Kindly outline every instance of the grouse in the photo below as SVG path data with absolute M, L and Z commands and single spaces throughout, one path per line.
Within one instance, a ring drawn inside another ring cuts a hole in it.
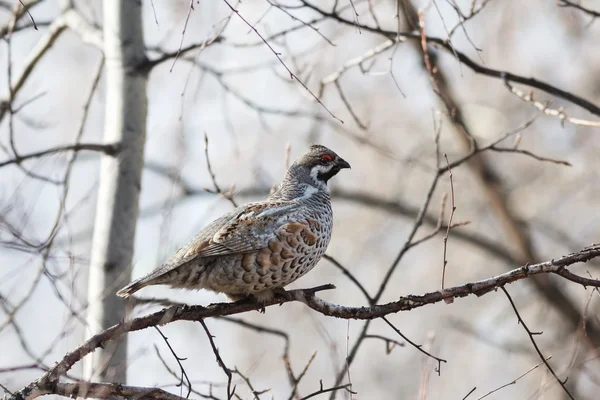
M 148 275 L 136 280 L 116 293 L 121 297 L 128 297 L 142 288 L 152 285 L 168 285 L 174 288 L 197 289 L 206 289 L 225 294 L 234 301 L 250 296 L 260 301 L 266 301 L 274 296 L 276 290 L 280 290 L 312 269 L 324 254 L 331 238 L 333 222 L 329 188 L 326 183 L 342 169 L 350 168 L 350 164 L 324 145 L 312 145 L 307 152 L 298 158 L 288 170 L 283 181 L 265 201 L 255 202 L 240 206 L 206 226 L 186 245 L 175 252 L 169 260 Z

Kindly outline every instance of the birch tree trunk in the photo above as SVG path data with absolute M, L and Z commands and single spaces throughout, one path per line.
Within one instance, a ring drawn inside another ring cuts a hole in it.
M 106 97 L 104 142 L 118 144 L 120 151 L 116 157 L 103 156 L 101 163 L 101 173 L 96 212 L 88 290 L 88 334 L 94 334 L 124 319 L 126 310 L 126 301 L 115 296 L 115 291 L 130 280 L 143 163 L 147 110 L 147 74 L 136 67 L 145 60 L 142 22 L 141 1 L 127 0 L 105 0 L 103 5 L 104 21 L 104 48 L 106 64 Z M 105 348 L 95 352 L 91 361 L 85 366 L 85 376 L 94 381 L 126 383 L 126 370 L 127 342 L 124 336 L 117 344 L 107 344 Z

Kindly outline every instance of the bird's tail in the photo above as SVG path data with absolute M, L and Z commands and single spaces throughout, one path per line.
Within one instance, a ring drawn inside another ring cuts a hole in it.
M 116 293 L 117 296 L 127 298 L 144 287 L 148 285 L 148 281 L 142 278 L 143 279 L 139 279 L 132 282 L 128 285 L 121 289 Z

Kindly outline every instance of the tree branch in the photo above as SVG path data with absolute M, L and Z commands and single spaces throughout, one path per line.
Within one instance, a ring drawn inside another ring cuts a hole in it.
M 529 86 L 543 91 L 556 96 L 577 105 L 595 115 L 600 117 L 600 107 L 583 98 L 542 81 L 532 78 L 528 78 L 508 72 L 494 69 L 483 66 L 475 62 L 465 54 L 457 50 L 450 45 L 447 40 L 435 37 L 425 36 L 426 42 L 453 54 L 456 59 L 475 73 Z M 393 41 L 403 42 L 409 40 L 421 41 L 421 35 L 417 32 L 402 32 L 390 31 L 366 25 L 361 25 L 354 21 L 343 18 L 339 14 L 334 11 L 330 12 L 324 10 L 304 0 L 301 1 L 306 7 L 318 12 L 321 16 L 330 18 L 343 24 L 369 32 L 382 35 Z
M 566 381 L 562 381 L 557 375 L 553 369 L 550 365 L 547 359 L 543 354 L 539 348 L 534 338 L 534 335 L 541 335 L 543 332 L 532 332 L 528 327 L 522 318 L 512 298 L 508 292 L 505 287 L 500 287 L 506 296 L 512 307 L 518 320 L 518 323 L 523 326 L 523 327 L 527 333 L 532 344 L 542 361 L 546 366 L 553 376 L 563 389 L 568 397 L 572 400 L 575 400 L 572 394 L 568 390 L 565 385 Z
M 19 164 L 26 160 L 43 157 L 45 156 L 63 152 L 74 151 L 83 151 L 81 150 L 101 152 L 108 155 L 116 155 L 119 150 L 119 145 L 115 144 L 104 144 L 82 143 L 77 143 L 75 144 L 56 147 L 24 155 L 19 155 L 14 158 L 0 162 L 0 168 L 12 164 Z
M 558 0 L 558 6 L 564 8 L 573 8 L 587 14 L 593 18 L 595 18 L 600 17 L 600 11 L 597 11 L 590 9 L 584 7 L 579 4 L 569 0 Z
M 89 398 L 110 399 L 116 396 L 131 399 L 136 399 L 179 400 L 185 400 L 185 398 L 175 395 L 158 388 L 127 386 L 118 384 L 80 382 L 78 383 L 57 383 L 54 388 L 42 390 L 37 389 L 31 394 L 32 398 L 49 394 L 55 394 L 66 397 L 77 398 Z
M 480 296 L 510 283 L 536 275 L 553 273 L 578 284 L 594 287 L 600 287 L 600 280 L 586 278 L 573 274 L 565 268 L 570 265 L 591 260 L 600 256 L 600 244 L 596 244 L 558 259 L 521 267 L 494 277 L 420 295 L 410 295 L 401 297 L 396 301 L 384 304 L 365 307 L 350 307 L 330 303 L 317 297 L 315 293 L 322 290 L 334 289 L 334 285 L 326 285 L 310 289 L 299 289 L 286 292 L 264 303 L 259 303 L 249 300 L 243 300 L 232 303 L 218 303 L 205 306 L 172 306 L 151 314 L 115 325 L 95 335 L 71 352 L 67 353 L 59 362 L 38 379 L 12 395 L 11 400 L 33 399 L 43 394 L 57 393 L 59 379 L 88 354 L 129 332 L 169 323 L 180 320 L 199 321 L 211 317 L 230 315 L 261 309 L 265 307 L 296 301 L 301 302 L 321 314 L 337 318 L 370 320 L 402 311 L 407 311 L 446 300 L 475 295 Z

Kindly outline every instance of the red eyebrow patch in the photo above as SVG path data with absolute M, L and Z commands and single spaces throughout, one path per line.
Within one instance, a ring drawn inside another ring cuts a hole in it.
M 329 161 L 329 162 L 333 160 L 332 156 L 328 154 L 325 154 L 321 156 L 321 159 L 324 160 Z

